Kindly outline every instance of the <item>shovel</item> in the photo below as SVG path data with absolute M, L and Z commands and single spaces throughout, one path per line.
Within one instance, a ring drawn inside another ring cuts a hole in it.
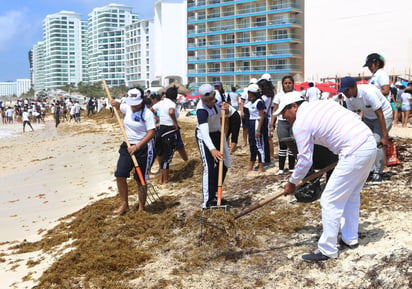
M 237 219 L 265 205 L 273 200 L 274 200 L 284 195 L 284 191 L 281 191 L 260 201 L 252 205 L 240 212 L 235 215 L 234 218 Z M 335 162 L 320 170 L 319 171 L 308 176 L 302 180 L 297 184 L 297 188 L 316 178 L 320 176 L 334 168 L 337 164 L 337 162 Z
M 149 205 L 155 202 L 160 199 L 160 198 L 153 186 L 149 184 L 147 184 L 144 177 L 135 155 L 131 153 L 131 157 L 135 167 L 135 169 L 140 181 L 140 187 L 138 183 L 138 190 L 142 193 L 146 195 L 146 201 Z M 118 122 L 124 139 L 126 143 L 128 148 L 131 146 L 124 128 L 122 120 L 116 108 L 114 110 L 115 115 Z M 105 79 L 102 80 L 109 101 L 113 100 Z

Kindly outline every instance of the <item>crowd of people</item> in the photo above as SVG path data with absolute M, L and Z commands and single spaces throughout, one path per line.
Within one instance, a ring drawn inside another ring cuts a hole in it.
M 312 83 L 303 95 L 294 90 L 294 79 L 292 75 L 284 76 L 277 91 L 269 74 L 265 73 L 258 79 L 252 78 L 242 94 L 238 94 L 236 88 L 230 87 L 230 93 L 226 92 L 222 82 L 206 83 L 199 87 L 200 98 L 196 106 L 197 127 L 194 136 L 196 140 L 203 169 L 202 178 L 202 194 L 201 209 L 207 209 L 220 204 L 227 204 L 226 199 L 219 200 L 218 191 L 219 181 L 223 182 L 232 163 L 231 156 L 237 149 L 249 148 L 249 163 L 246 170 L 262 173 L 275 162 L 273 135 L 277 134 L 279 146 L 277 175 L 289 173 L 289 178 L 284 190 L 285 195 L 294 193 L 298 183 L 314 171 L 316 158 L 329 156 L 337 163 L 335 169 L 328 173 L 326 185 L 320 198 L 322 213 L 323 232 L 318 244 L 318 250 L 302 256 L 305 261 L 316 262 L 338 257 L 339 249 L 355 249 L 358 245 L 358 232 L 360 201 L 360 192 L 366 181 L 376 186 L 383 182 L 382 174 L 385 166 L 385 148 L 389 141 L 389 134 L 392 124 L 397 125 L 398 99 L 402 99 L 401 112 L 410 111 L 411 91 L 396 83 L 397 90 L 390 86 L 389 77 L 383 70 L 384 60 L 381 55 L 374 53 L 366 57 L 365 66 L 373 73 L 369 83 L 360 85 L 350 75 L 341 80 L 338 96 L 323 100 L 319 90 Z M 132 167 L 130 160 L 126 166 L 123 159 L 126 154 L 135 153 L 147 179 L 154 160 L 148 160 L 147 155 L 156 157 L 160 165 L 160 184 L 168 184 L 168 169 L 181 140 L 178 122 L 179 112 L 178 89 L 172 85 L 161 97 L 152 94 L 146 105 L 142 90 L 130 90 L 122 105 L 120 100 L 111 104 L 125 113 L 124 124 L 129 138 L 134 139 L 129 148 L 122 144 L 116 174 L 122 204 L 113 214 L 122 214 L 128 211 L 127 192 L 124 187 L 124 179 Z M 243 141 L 242 145 L 237 145 L 241 127 Z M 139 208 L 144 209 L 144 197 L 139 203 Z M 295 146 L 295 151 L 290 144 L 292 139 Z M 153 147 L 153 155 L 147 152 Z M 288 169 L 286 170 L 286 159 L 288 159 Z M 218 169 L 221 161 L 223 169 Z

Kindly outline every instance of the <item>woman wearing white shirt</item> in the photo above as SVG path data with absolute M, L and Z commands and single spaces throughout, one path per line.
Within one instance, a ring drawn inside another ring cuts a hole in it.
M 121 215 L 125 213 L 129 210 L 128 199 L 128 190 L 127 179 L 130 175 L 130 171 L 134 168 L 134 164 L 130 154 L 135 155 L 146 181 L 148 178 L 148 172 L 153 161 L 154 156 L 152 140 L 155 134 L 155 121 L 153 113 L 147 108 L 143 102 L 143 90 L 139 88 L 133 88 L 128 91 L 128 96 L 125 103 L 120 103 L 115 100 L 111 100 L 111 105 L 122 112 L 124 115 L 123 123 L 127 137 L 131 145 L 128 148 L 126 142 L 122 143 L 119 150 L 119 157 L 115 173 L 121 204 L 119 208 L 112 213 L 115 215 Z M 143 211 L 146 200 L 147 192 L 139 188 L 141 184 L 136 171 L 134 177 L 138 184 L 139 211 Z
M 152 110 L 159 115 L 159 121 L 158 138 L 156 141 L 157 155 L 161 158 L 160 163 L 160 184 L 164 184 L 168 183 L 169 166 L 173 158 L 174 153 L 177 147 L 177 133 L 179 129 L 177 119 L 179 116 L 179 112 L 176 108 L 176 103 L 178 92 L 178 87 L 173 86 L 167 89 L 165 98 L 153 105 Z
M 400 97 L 402 102 L 401 111 L 402 109 L 402 127 L 407 127 L 408 120 L 409 116 L 409 112 L 411 108 L 412 94 L 408 92 L 404 91 L 401 95 Z

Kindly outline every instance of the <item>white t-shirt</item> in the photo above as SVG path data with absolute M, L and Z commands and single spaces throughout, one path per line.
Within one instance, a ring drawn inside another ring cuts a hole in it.
M 29 121 L 29 113 L 27 111 L 23 111 L 22 116 L 23 123 L 25 121 Z
M 373 85 L 379 89 L 380 90 L 382 86 L 389 85 L 390 85 L 389 78 L 388 74 L 381 68 L 374 73 L 368 82 L 369 84 Z M 385 95 L 386 98 L 390 97 L 390 91 L 388 95 Z
M 146 135 L 148 130 L 155 129 L 155 121 L 154 114 L 148 109 L 144 106 L 143 112 L 139 111 L 134 113 L 129 105 L 122 103 L 120 106 L 120 111 L 125 115 L 123 121 L 124 126 L 128 139 L 131 144 L 136 144 L 142 140 Z
M 232 106 L 234 107 L 238 107 L 239 103 L 238 102 L 238 97 L 239 97 L 238 93 L 234 92 L 230 92 L 229 95 L 231 103 Z
M 179 112 L 176 108 L 176 103 L 172 101 L 172 100 L 168 98 L 164 98 L 164 99 L 158 102 L 152 107 L 159 117 L 159 124 L 162 125 L 169 126 L 173 126 L 174 124 L 172 119 L 169 114 L 169 108 L 173 108 L 175 112 L 176 120 L 179 116 Z
M 320 90 L 316 87 L 309 87 L 306 92 L 306 96 L 309 102 L 315 101 L 320 99 Z
M 385 118 L 392 118 L 392 109 L 389 102 L 383 95 L 380 90 L 373 85 L 366 84 L 364 85 L 357 85 L 358 91 L 357 97 L 345 98 L 348 109 L 352 111 L 360 110 L 364 112 L 364 117 L 371 119 L 377 119 L 375 111 L 381 108 Z
M 402 106 L 405 106 L 410 105 L 410 100 L 412 99 L 412 95 L 409 93 L 405 92 L 404 91 L 401 95 Z
M 273 103 L 279 105 L 281 100 L 285 95 L 286 94 L 282 91 L 278 93 L 277 93 L 274 98 Z M 282 115 L 283 114 L 279 114 L 277 117 L 278 120 L 285 120 Z

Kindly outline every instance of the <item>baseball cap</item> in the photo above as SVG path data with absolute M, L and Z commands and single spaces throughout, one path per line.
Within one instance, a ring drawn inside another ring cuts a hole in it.
M 222 82 L 218 81 L 215 81 L 214 84 L 214 86 L 218 86 L 222 87 L 223 86 Z
M 349 76 L 347 76 L 341 79 L 341 81 L 340 88 L 339 86 L 338 92 L 344 92 L 348 89 L 352 87 L 356 86 L 356 83 L 355 79 Z
M 262 75 L 260 79 L 260 80 L 264 79 L 268 81 L 271 81 L 271 75 L 267 73 L 266 73 Z
M 401 86 L 403 84 L 399 81 L 398 80 L 395 84 L 395 86 Z
M 139 89 L 135 88 L 128 90 L 126 101 L 126 102 L 128 105 L 132 105 L 134 106 L 138 105 L 143 101 L 141 92 Z
M 203 98 L 208 97 L 215 93 L 215 91 L 214 87 L 210 84 L 204 84 L 199 87 L 199 93 L 202 99 Z
M 278 115 L 284 110 L 287 105 L 304 100 L 304 99 L 300 93 L 296 91 L 292 91 L 285 94 L 280 98 L 280 102 L 277 110 L 272 114 L 277 115 Z
M 382 60 L 380 61 L 384 62 L 384 57 L 377 53 L 371 53 L 373 54 L 369 54 L 366 59 L 365 64 L 364 63 L 363 67 L 366 67 L 373 63 L 379 61 L 377 60 Z
M 255 78 L 251 78 L 249 82 L 249 84 L 255 84 L 259 81 Z
M 260 89 L 258 85 L 256 84 L 251 84 L 247 87 L 247 91 L 250 92 L 255 93 L 260 92 Z

